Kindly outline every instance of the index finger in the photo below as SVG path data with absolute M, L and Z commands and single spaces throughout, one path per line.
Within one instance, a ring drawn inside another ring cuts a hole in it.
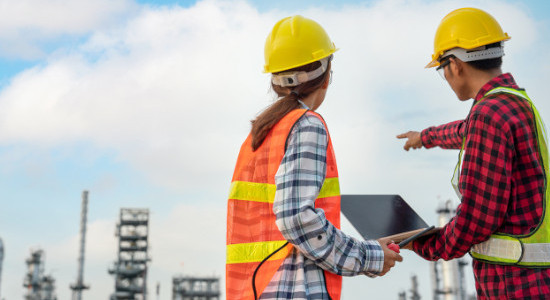
M 397 255 L 396 261 L 402 262 L 403 261 L 403 257 L 400 255 L 396 253 Z
M 407 133 L 403 133 L 396 136 L 396 137 L 400 139 L 405 138 L 409 137 L 408 136 L 409 132 L 405 132 Z

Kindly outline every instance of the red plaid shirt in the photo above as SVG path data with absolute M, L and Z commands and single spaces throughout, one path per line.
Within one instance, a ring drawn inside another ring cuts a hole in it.
M 422 143 L 427 149 L 437 146 L 447 149 L 460 149 L 465 136 L 463 163 L 459 180 L 459 188 L 463 196 L 455 217 L 436 234 L 412 243 L 414 250 L 425 259 L 432 260 L 442 259 L 448 260 L 462 256 L 468 252 L 471 246 L 487 240 L 492 233 L 499 232 L 514 234 L 527 234 L 537 226 L 543 213 L 544 190 L 545 184 L 543 169 L 537 150 L 537 140 L 533 113 L 528 102 L 520 97 L 506 93 L 498 93 L 490 95 L 480 101 L 487 92 L 497 87 L 519 88 L 510 74 L 503 74 L 486 83 L 478 93 L 467 118 L 422 131 Z M 478 299 L 550 299 L 550 268 L 535 269 L 484 263 L 474 259 L 473 264 Z

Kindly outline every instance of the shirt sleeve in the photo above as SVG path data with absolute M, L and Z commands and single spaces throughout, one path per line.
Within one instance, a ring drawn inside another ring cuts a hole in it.
M 425 148 L 432 148 L 438 146 L 445 149 L 460 149 L 462 142 L 464 134 L 464 120 L 459 120 L 438 126 L 433 126 L 423 130 L 421 134 L 422 143 Z
M 328 144 L 327 131 L 319 117 L 307 114 L 298 121 L 288 139 L 286 152 L 275 177 L 276 191 L 273 210 L 276 215 L 276 223 L 283 236 L 300 251 L 303 255 L 312 260 L 321 268 L 334 273 L 345 276 L 351 276 L 361 274 L 372 275 L 382 271 L 384 258 L 382 248 L 376 240 L 363 241 L 356 239 L 345 234 L 328 221 L 323 210 L 315 207 L 315 202 L 325 178 L 326 172 L 326 152 Z
M 465 143 L 464 160 L 459 181 L 459 187 L 462 194 L 461 204 L 458 206 L 456 216 L 437 233 L 426 238 L 413 242 L 413 250 L 426 259 L 435 260 L 440 258 L 448 260 L 462 256 L 469 251 L 471 246 L 484 241 L 502 225 L 505 219 L 510 197 L 513 151 L 513 146 L 508 144 L 508 139 L 503 128 L 494 122 L 492 118 L 485 115 L 481 114 L 471 116 Z

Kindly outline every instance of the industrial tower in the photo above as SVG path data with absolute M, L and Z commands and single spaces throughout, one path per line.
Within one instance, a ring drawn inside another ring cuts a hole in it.
M 220 291 L 219 278 L 211 277 L 187 277 L 180 276 L 178 277 L 173 277 L 172 300 L 220 300 Z
M 2 299 L 1 294 L 1 285 L 2 279 L 1 281 L 2 275 L 2 269 L 4 254 L 4 248 L 2 239 L 0 237 L 0 299 Z
M 147 281 L 147 264 L 150 260 L 148 256 L 149 209 L 140 209 L 122 208 L 120 212 L 120 219 L 118 224 L 116 234 L 119 238 L 118 260 L 110 270 L 109 268 L 109 273 L 115 275 L 115 291 L 111 296 L 112 300 L 119 299 L 146 300 L 147 296 L 146 279 Z
M 432 284 L 434 300 L 464 300 L 469 299 L 467 295 L 465 282 L 464 269 L 468 264 L 464 258 L 463 258 L 446 261 L 441 260 L 432 262 L 432 268 L 431 272 L 432 276 Z M 447 200 L 445 203 L 441 204 L 439 208 L 437 209 L 439 225 L 441 227 L 448 223 L 452 216 L 454 216 L 456 211 L 452 206 L 451 200 Z
M 31 256 L 26 261 L 28 271 L 24 278 L 23 286 L 25 287 L 27 291 L 24 297 L 25 300 L 57 300 L 55 293 L 55 279 L 50 275 L 44 275 L 45 262 L 44 259 L 44 254 L 43 250 L 40 249 L 36 250 L 31 250 Z
M 72 300 L 82 300 L 82 290 L 90 288 L 83 283 L 84 264 L 85 256 L 85 244 L 86 230 L 87 218 L 88 196 L 88 191 L 84 190 L 82 193 L 81 215 L 80 226 L 80 247 L 78 261 L 77 279 L 76 283 L 69 285 L 72 291 Z

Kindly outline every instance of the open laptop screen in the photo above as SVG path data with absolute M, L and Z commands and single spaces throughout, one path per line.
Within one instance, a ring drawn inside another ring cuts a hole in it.
M 362 236 L 365 239 L 377 239 L 383 237 L 394 236 L 428 227 L 427 223 L 398 195 L 341 195 L 341 211 L 349 221 Z

